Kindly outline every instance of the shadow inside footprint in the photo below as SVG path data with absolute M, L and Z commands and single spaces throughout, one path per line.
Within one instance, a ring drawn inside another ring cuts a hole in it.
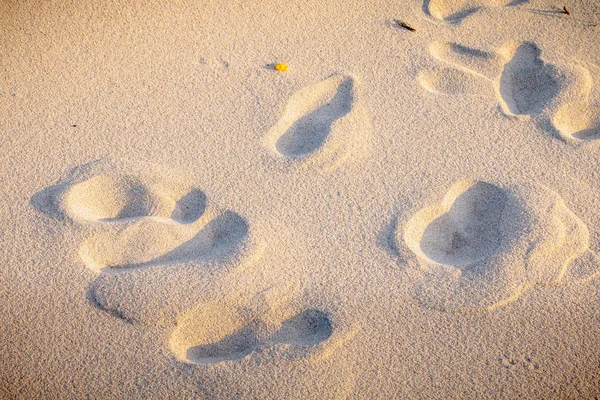
M 303 116 L 294 122 L 290 128 L 278 139 L 275 145 L 278 152 L 289 158 L 298 158 L 314 152 L 321 147 L 327 138 L 331 130 L 332 124 L 338 119 L 346 115 L 351 111 L 353 100 L 353 83 L 352 79 L 346 79 L 337 87 L 337 91 L 331 101 L 319 107 Z
M 437 19 L 451 23 L 459 23 L 464 19 L 478 11 L 482 6 L 468 7 L 463 9 L 459 9 L 459 5 L 454 2 L 446 0 L 424 0 L 422 9 L 425 14 L 435 17 Z
M 254 329 L 250 326 L 246 326 L 238 331 L 231 334 L 219 341 L 211 344 L 195 346 L 188 349 L 186 356 L 188 360 L 198 364 L 210 364 L 225 361 L 230 361 L 242 359 L 251 353 L 259 347 L 259 341 Z
M 560 86 L 554 66 L 545 63 L 540 59 L 541 51 L 534 43 L 526 42 L 519 46 L 515 51 L 511 60 L 505 64 L 499 83 L 499 92 L 509 111 L 515 115 L 531 115 L 541 111 L 559 94 Z
M 180 198 L 176 203 L 170 218 L 181 223 L 188 224 L 198 220 L 203 214 L 206 208 L 207 203 L 206 196 L 200 189 L 192 189 L 192 190 Z
M 137 184 L 131 186 L 126 194 L 126 202 L 115 217 L 97 218 L 97 221 L 102 222 L 115 222 L 127 219 L 132 219 L 144 217 L 150 213 L 151 207 L 150 194 L 145 186 L 141 184 Z M 97 197 L 106 199 L 106 197 L 99 196 Z
M 313 309 L 309 309 L 283 322 L 281 327 L 277 333 L 273 336 L 273 342 L 280 344 L 287 344 L 302 347 L 312 346 L 320 343 L 328 339 L 333 334 L 333 327 L 327 314 L 321 311 Z
M 481 7 L 472 7 L 474 8 L 470 8 L 459 11 L 448 16 L 444 18 L 445 21 L 450 23 L 455 24 L 459 23 L 464 19 L 475 13 L 481 9 Z
M 112 263 L 99 268 L 104 272 L 123 272 L 129 270 L 161 265 L 175 264 L 200 260 L 207 262 L 220 262 L 240 245 L 249 232 L 249 227 L 244 218 L 232 211 L 227 211 L 206 224 L 195 236 L 164 254 L 157 257 L 152 257 L 142 262 Z M 142 250 L 138 257 L 147 258 L 154 253 L 151 244 L 157 240 L 160 240 L 162 236 L 154 237 L 144 244 L 145 237 L 136 235 L 131 252 L 138 248 Z M 164 240 L 171 240 L 171 234 L 164 229 Z M 103 251 L 98 254 L 107 254 L 107 251 Z M 91 264 L 97 264 L 92 259 Z M 125 259 L 134 255 L 128 255 Z M 94 249 L 93 245 L 89 248 Z M 87 259 L 91 259 L 88 255 Z
M 421 239 L 420 248 L 423 253 L 434 262 L 458 267 L 471 265 L 483 260 L 495 252 L 500 245 L 500 236 L 499 225 L 507 198 L 506 194 L 499 188 L 491 184 L 483 182 L 477 182 L 456 198 L 452 206 L 447 212 L 430 223 L 425 230 Z
M 211 221 L 193 238 L 164 255 L 153 260 L 149 264 L 163 264 L 187 262 L 196 260 L 213 261 L 218 261 L 232 252 L 239 246 L 248 233 L 249 227 L 246 221 L 238 214 L 232 211 L 226 211 L 220 216 Z
M 289 345 L 301 348 L 305 348 L 319 344 L 330 338 L 333 333 L 333 327 L 327 314 L 321 311 L 313 309 L 308 309 L 284 321 L 279 329 L 270 339 L 263 341 L 259 338 L 256 326 L 250 325 L 244 327 L 216 342 L 189 347 L 184 353 L 186 361 L 198 364 L 208 364 L 229 361 L 239 360 L 254 352 L 258 352 L 277 345 Z M 189 333 L 186 338 L 178 338 L 175 343 L 182 341 L 185 348 L 185 341 L 190 339 Z
M 484 59 L 489 59 L 493 56 L 489 52 L 459 44 L 460 43 L 449 43 L 450 49 L 454 52 L 461 56 L 463 56 Z
M 59 194 L 63 192 L 67 186 L 66 184 L 60 184 L 48 187 L 34 194 L 30 199 L 30 205 L 37 211 L 57 220 L 63 220 L 64 216 L 57 201 Z
M 459 23 L 464 19 L 480 10 L 481 9 L 488 6 L 515 6 L 529 1 L 527 0 L 516 0 L 510 1 L 506 0 L 502 1 L 494 0 L 495 1 L 485 0 L 476 1 L 456 0 L 424 0 L 422 8 L 424 13 L 446 22 L 455 24 Z

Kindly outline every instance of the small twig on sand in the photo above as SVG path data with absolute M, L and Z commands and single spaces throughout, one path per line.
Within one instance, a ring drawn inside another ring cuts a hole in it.
M 563 7 L 563 12 L 568 15 L 570 15 L 570 12 L 566 6 Z
M 401 28 L 408 30 L 415 33 L 416 29 L 410 26 L 403 22 L 398 20 L 394 20 L 395 23 Z

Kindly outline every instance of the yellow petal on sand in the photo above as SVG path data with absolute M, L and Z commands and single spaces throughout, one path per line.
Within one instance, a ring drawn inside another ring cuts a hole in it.
M 283 63 L 278 63 L 274 65 L 274 69 L 281 72 L 285 72 L 289 69 L 288 68 L 287 64 Z

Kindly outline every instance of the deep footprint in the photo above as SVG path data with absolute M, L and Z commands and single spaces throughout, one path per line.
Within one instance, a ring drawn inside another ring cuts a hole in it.
M 485 182 L 462 182 L 453 186 L 445 197 L 441 208 L 437 207 L 431 207 L 422 211 L 409 221 L 406 231 L 405 239 L 410 248 L 427 259 L 434 262 L 458 267 L 471 265 L 485 259 L 494 253 L 500 244 L 500 234 L 498 227 L 506 201 L 506 195 L 500 188 Z
M 409 285 L 415 298 L 425 307 L 446 311 L 489 311 L 514 301 L 527 290 L 544 286 L 584 282 L 597 273 L 594 254 L 589 252 L 590 234 L 586 224 L 574 214 L 555 191 L 540 185 L 517 185 L 501 189 L 488 183 L 477 181 L 459 181 L 452 186 L 440 203 L 421 209 L 407 223 L 403 235 L 406 245 L 417 257 L 419 268 L 409 269 Z
M 283 115 L 277 123 L 270 131 L 267 136 L 267 146 L 272 145 L 278 153 L 289 159 L 296 159 L 310 155 L 320 149 L 328 138 L 334 122 L 348 114 L 352 109 L 354 98 L 354 82 L 352 78 L 337 75 L 303 89 L 294 94 L 289 100 Z
M 556 77 L 556 70 L 552 65 L 544 63 L 540 58 L 541 51 L 534 43 L 526 42 L 517 47 L 512 58 L 504 66 L 499 85 L 499 93 L 511 114 L 518 115 L 528 115 L 535 114 L 543 110 L 558 94 L 560 90 L 560 84 Z

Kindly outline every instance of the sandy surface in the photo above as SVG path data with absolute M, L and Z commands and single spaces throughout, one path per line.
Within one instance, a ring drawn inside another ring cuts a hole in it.
M 542 0 L 309 1 L 299 2 L 238 0 L 193 2 L 92 1 L 64 2 L 5 1 L 0 8 L 0 172 L 1 176 L 0 293 L 0 398 L 185 399 L 595 398 L 600 395 L 600 235 L 600 179 L 600 6 L 595 0 L 551 4 Z M 287 63 L 287 73 L 273 70 L 277 62 Z

